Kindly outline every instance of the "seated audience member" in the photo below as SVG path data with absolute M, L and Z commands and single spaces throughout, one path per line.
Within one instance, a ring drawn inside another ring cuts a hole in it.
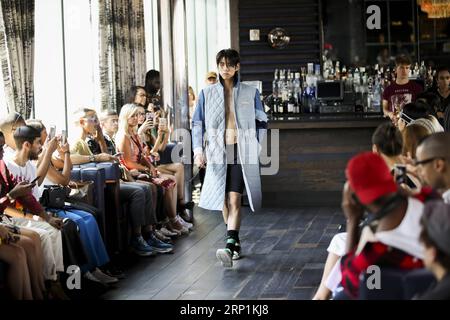
M 416 102 L 418 103 L 422 103 L 426 104 L 430 112 L 430 115 L 434 116 L 439 122 L 444 119 L 443 118 L 444 113 L 441 109 L 440 102 L 438 95 L 429 91 L 421 93 L 417 97 Z
M 74 114 L 75 120 L 75 125 L 79 130 L 78 135 L 74 143 L 73 142 L 70 150 L 72 163 L 76 165 L 91 162 L 105 162 L 116 161 L 118 158 L 104 152 L 94 155 L 91 151 L 87 142 L 88 137 L 92 136 L 99 140 L 101 145 L 102 151 L 107 149 L 103 134 L 98 130 L 99 126 L 99 122 L 95 111 L 87 108 L 78 109 Z
M 138 108 L 133 104 L 128 104 L 122 107 L 119 117 L 119 131 L 116 138 L 116 144 L 119 151 L 123 153 L 122 159 L 123 163 L 128 170 L 136 170 L 140 172 L 139 180 L 145 180 L 156 184 L 164 188 L 164 203 L 170 223 L 167 225 L 169 229 L 173 230 L 180 234 L 187 234 L 189 231 L 189 227 L 186 222 L 177 215 L 177 192 L 176 183 L 174 179 L 160 174 L 148 159 L 148 155 L 144 154 L 144 146 L 137 132 L 138 122 Z
M 435 95 L 439 100 L 438 104 L 429 104 L 435 107 L 440 121 L 443 120 L 443 124 L 447 132 L 450 128 L 448 120 L 450 120 L 450 111 L 448 107 L 450 104 L 450 69 L 446 66 L 442 66 L 437 68 L 436 73 L 436 86 L 427 91 L 427 94 L 430 93 Z
M 395 164 L 402 164 L 402 159 L 401 154 L 403 146 L 402 136 L 397 128 L 390 122 L 384 122 L 377 128 L 372 136 L 372 152 L 380 156 L 384 160 L 390 171 L 393 179 L 395 174 Z M 315 300 L 325 300 L 330 298 L 331 294 L 331 288 L 328 287 L 328 278 L 333 268 L 341 257 L 346 253 L 346 240 L 347 234 L 345 233 L 339 233 L 334 236 L 327 250 L 328 254 L 321 282 L 318 290 L 313 298 Z M 407 185 L 411 188 L 415 188 L 419 183 L 416 178 L 408 174 Z
M 416 123 L 411 123 L 413 124 L 408 125 L 402 133 L 403 141 L 403 150 L 402 152 L 403 156 L 409 159 L 415 159 L 417 146 L 418 146 L 420 142 L 428 136 L 433 133 L 426 127 Z
M 41 195 L 39 189 L 39 178 L 37 175 L 37 166 L 33 161 L 40 159 L 43 162 L 50 162 L 47 160 L 56 149 L 58 142 L 57 138 L 52 139 L 50 143 L 55 143 L 47 148 L 46 153 L 39 157 L 42 150 L 41 139 L 41 133 L 30 126 L 23 126 L 17 128 L 14 133 L 14 137 L 17 150 L 15 156 L 11 159 L 5 161 L 9 171 L 17 181 L 37 181 L 38 184 L 33 187 L 32 194 L 35 199 L 39 199 Z M 84 247 L 79 235 L 77 226 L 71 219 L 60 219 L 48 214 L 43 209 L 40 213 L 40 217 L 56 228 L 61 229 L 62 242 L 63 248 L 63 260 L 65 269 L 71 265 L 82 266 L 87 262 L 87 258 Z M 44 172 L 44 180 L 47 173 L 48 172 Z
M 59 229 L 62 224 L 60 219 L 54 218 L 47 214 L 37 200 L 33 197 L 31 193 L 36 184 L 30 184 L 30 196 L 22 199 L 21 206 L 26 210 L 36 215 L 41 216 L 44 221 L 39 221 L 31 220 L 17 216 L 12 217 L 12 224 L 21 227 L 21 230 L 29 230 L 37 232 L 40 237 L 42 250 L 44 254 L 44 264 L 43 266 L 44 278 L 50 286 L 49 290 L 52 297 L 64 299 L 67 298 L 63 293 L 63 291 L 58 280 L 58 273 L 65 272 L 63 257 L 63 248 L 62 235 Z M 4 134 L 5 144 L 3 147 L 4 155 L 4 160 L 9 159 L 14 159 L 16 152 L 17 146 L 14 138 L 14 134 L 17 128 L 25 125 L 25 121 L 19 113 L 15 112 L 9 114 L 7 117 L 0 120 L 0 128 Z M 8 176 L 11 176 L 10 189 L 16 184 L 21 182 L 15 180 L 8 170 Z M 47 147 L 45 152 L 47 152 L 48 147 L 53 148 L 56 144 L 56 138 L 46 144 Z M 38 167 L 38 172 L 45 167 L 46 163 L 42 162 Z M 5 167 L 5 170 L 9 168 Z
M 12 300 L 43 300 L 45 289 L 43 268 L 44 262 L 44 258 L 39 234 L 31 230 L 16 227 L 8 223 L 8 219 L 4 219 L 3 212 L 9 206 L 13 206 L 16 201 L 21 201 L 25 206 L 29 203 L 21 198 L 30 197 L 32 185 L 25 182 L 17 183 L 13 180 L 3 161 L 3 148 L 5 141 L 2 131 L 0 134 L 0 261 L 5 262 L 8 266 L 6 274 L 6 284 Z
M 420 125 L 424 127 L 429 131 L 432 133 L 444 132 L 443 128 L 435 117 L 430 115 L 426 118 L 422 118 L 418 119 L 415 120 L 410 123 L 411 125 L 415 124 Z
M 160 91 L 161 87 L 160 76 L 160 72 L 156 70 L 150 70 L 146 73 L 145 84 L 145 90 L 147 94 L 147 102 L 149 106 L 152 105 L 157 108 L 161 108 L 161 98 Z
M 420 227 L 420 221 L 424 206 L 422 200 L 430 197 L 430 192 L 426 189 L 416 198 L 404 196 L 399 190 L 384 160 L 379 156 L 372 153 L 364 153 L 353 157 L 347 165 L 346 174 L 348 181 L 343 190 L 342 208 L 347 219 L 347 235 L 346 254 L 342 257 L 340 263 L 341 283 L 347 295 L 352 298 L 358 297 L 360 276 L 371 265 L 407 270 L 422 268 L 423 249 L 419 241 Z M 363 219 L 365 210 L 370 214 L 365 221 L 365 225 L 359 237 L 359 225 Z
M 159 124 L 160 113 L 149 112 L 152 118 L 146 119 L 145 109 L 140 105 L 142 98 L 138 95 L 142 92 L 145 93 L 144 88 L 140 87 L 133 87 L 130 92 L 129 101 L 133 101 L 137 104 L 138 126 L 138 134 L 140 138 L 146 145 L 143 150 L 150 155 L 149 159 L 153 160 L 153 164 L 163 176 L 176 180 L 177 186 L 177 211 L 182 219 L 186 222 L 191 223 L 193 222 L 192 211 L 194 204 L 193 202 L 184 203 L 185 196 L 184 165 L 181 163 L 158 164 L 160 157 L 160 153 L 165 151 L 170 139 L 170 133 L 167 124 Z M 133 98 L 132 94 L 136 94 L 137 95 Z
M 425 184 L 438 191 L 441 193 L 445 203 L 450 204 L 450 148 L 449 150 L 450 142 L 450 133 L 437 133 L 425 138 L 420 144 L 417 149 L 415 165 L 419 176 Z
M 422 219 L 422 231 L 420 237 L 425 249 L 424 256 L 424 263 L 427 269 L 433 273 L 436 279 L 437 283 L 427 291 L 419 296 L 418 299 L 423 300 L 450 300 L 450 206 L 439 200 L 436 200 L 426 203 Z
M 148 212 L 152 212 L 155 216 L 152 221 L 163 221 L 166 217 L 165 213 L 161 211 L 162 193 L 160 198 L 156 186 L 151 184 L 141 183 L 134 178 L 133 173 L 137 176 L 138 172 L 129 171 L 128 169 L 121 164 L 120 166 L 122 173 L 122 177 L 121 184 L 127 184 L 139 187 L 145 192 L 146 203 L 145 207 Z M 118 115 L 116 111 L 110 110 L 106 110 L 100 116 L 100 122 L 109 154 L 115 154 L 118 152 L 116 146 L 115 137 L 118 131 Z M 171 244 L 171 236 L 178 235 L 164 228 L 159 229 L 153 229 L 155 236 L 162 241 Z M 91 139 L 88 143 L 91 149 L 91 150 L 95 149 L 94 144 Z M 133 211 L 133 207 L 128 210 Z
M 145 109 L 147 105 L 147 95 L 146 90 L 144 87 L 140 86 L 132 86 L 128 94 L 127 103 L 131 103 L 136 105 Z M 144 120 L 145 118 L 145 113 L 144 115 Z
M 124 183 L 119 183 L 121 202 L 128 203 L 130 209 L 129 213 L 133 231 L 131 243 L 131 247 L 134 252 L 141 256 L 148 256 L 153 255 L 157 252 L 162 253 L 172 252 L 173 248 L 170 244 L 164 243 L 155 237 L 153 230 L 152 224 L 156 223 L 154 212 L 151 205 L 152 197 L 150 189 L 146 186 Z M 72 156 L 84 157 L 89 156 L 89 161 L 96 160 L 96 157 L 114 160 L 118 159 L 112 155 L 108 154 L 108 150 L 102 130 L 95 111 L 90 109 L 84 109 L 78 111 L 79 126 L 81 134 L 79 140 L 75 143 L 80 147 L 71 149 Z M 83 122 L 84 118 L 89 118 L 91 121 Z
M 109 257 L 102 239 L 96 220 L 93 215 L 88 212 L 68 206 L 61 210 L 46 208 L 50 211 L 54 212 L 59 218 L 64 219 L 68 218 L 76 223 L 79 229 L 80 237 L 88 259 L 88 263 L 80 267 L 85 277 L 89 280 L 105 284 L 112 284 L 118 282 L 118 279 L 110 276 L 102 272 L 99 268 L 106 265 L 109 261 Z M 57 150 L 59 154 L 60 159 L 64 159 L 64 167 L 61 173 L 50 163 L 49 169 L 43 183 L 39 189 L 40 197 L 41 197 L 46 185 L 56 185 L 69 186 L 72 164 L 70 158 L 70 148 L 68 143 L 62 145 L 61 141 Z M 37 120 L 27 120 L 27 125 L 40 132 L 42 144 L 47 140 L 47 130 L 41 121 Z
M 404 106 L 402 111 L 398 115 L 397 125 L 398 129 L 402 132 L 406 126 L 415 120 L 422 118 L 426 118 L 430 115 L 430 111 L 428 107 L 425 103 L 409 103 Z

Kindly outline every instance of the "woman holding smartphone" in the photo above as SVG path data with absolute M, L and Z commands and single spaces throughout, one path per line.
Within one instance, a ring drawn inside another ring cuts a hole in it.
M 145 151 L 150 155 L 154 165 L 162 173 L 168 177 L 174 178 L 177 184 L 177 211 L 182 219 L 190 225 L 193 221 L 193 217 L 191 211 L 195 203 L 191 202 L 185 203 L 185 180 L 184 165 L 181 163 L 175 163 L 159 164 L 160 158 L 160 152 L 164 152 L 169 142 L 170 134 L 166 118 L 162 110 L 155 110 L 152 104 L 149 105 L 149 111 L 145 112 L 144 106 L 146 102 L 143 98 L 147 96 L 144 87 L 136 86 L 131 88 L 128 101 L 137 105 L 138 127 L 138 133 L 141 139 L 146 145 Z
M 138 109 L 136 105 L 132 104 L 128 104 L 122 107 L 119 117 L 119 130 L 117 134 L 116 141 L 118 151 L 123 152 L 123 164 L 130 170 L 137 170 L 146 177 L 137 178 L 142 180 L 142 178 L 157 183 L 163 178 L 166 182 L 172 181 L 170 185 L 165 183 L 161 185 L 164 189 L 164 204 L 166 208 L 168 218 L 170 219 L 169 228 L 180 234 L 184 234 L 188 233 L 191 226 L 186 224 L 177 214 L 176 208 L 177 200 L 177 191 L 175 178 L 168 175 L 161 175 L 156 169 L 148 160 L 148 154 L 145 153 L 143 144 L 137 132 L 138 122 Z

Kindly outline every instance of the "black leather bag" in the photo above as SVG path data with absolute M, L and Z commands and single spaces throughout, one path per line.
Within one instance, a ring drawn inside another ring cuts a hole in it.
M 68 197 L 70 192 L 70 188 L 64 186 L 58 185 L 45 185 L 44 190 L 40 199 L 40 203 L 47 208 L 56 208 L 60 209 L 64 208 L 66 200 Z

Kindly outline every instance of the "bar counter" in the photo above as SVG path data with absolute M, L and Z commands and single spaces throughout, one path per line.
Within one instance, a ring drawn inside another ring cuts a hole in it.
M 267 207 L 283 205 L 287 207 L 310 206 L 333 206 L 340 205 L 342 188 L 345 181 L 345 168 L 349 159 L 359 152 L 371 150 L 371 137 L 376 127 L 386 120 L 379 114 L 369 114 L 353 113 L 351 114 L 308 114 L 297 116 L 273 116 L 269 118 L 269 129 L 278 129 L 280 146 L 279 170 L 276 175 L 262 176 L 263 207 Z M 269 155 L 271 155 L 270 134 L 268 135 Z

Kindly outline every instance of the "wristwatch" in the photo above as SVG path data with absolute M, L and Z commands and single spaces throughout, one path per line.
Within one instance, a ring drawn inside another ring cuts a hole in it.
M 91 162 L 95 162 L 95 155 L 90 155 L 89 158 L 90 163 Z

